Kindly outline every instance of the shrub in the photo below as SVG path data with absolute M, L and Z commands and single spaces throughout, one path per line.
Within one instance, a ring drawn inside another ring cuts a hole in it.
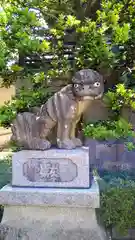
M 135 217 L 134 219 L 135 211 L 135 174 L 128 172 L 121 171 L 116 174 L 115 172 L 106 172 L 102 173 L 102 180 L 99 180 L 99 185 L 102 186 L 100 198 L 101 202 L 100 215 L 103 222 L 106 228 L 110 230 L 110 233 L 114 227 L 122 236 L 123 236 L 127 234 L 128 230 L 135 227 Z
M 32 108 L 36 106 L 36 107 L 40 107 L 43 103 L 45 103 L 49 96 L 50 97 L 52 94 L 50 90 L 49 92 L 49 89 L 41 87 L 39 90 L 39 87 L 37 92 L 37 89 L 32 89 L 25 91 L 27 90 L 22 89 L 19 93 L 19 94 L 12 98 L 12 101 L 5 103 L 0 109 L 0 126 L 5 127 L 10 127 L 12 122 L 16 117 L 17 113 L 28 111 L 32 111 Z
M 135 24 L 134 20 L 135 10 L 135 5 L 134 1 L 124 0 L 114 0 L 108 1 L 104 0 L 92 2 L 88 0 L 76 2 L 76 0 L 50 1 L 28 1 L 25 3 L 21 1 L 11 1 L 7 0 L 1 2 L 0 21 L 1 19 L 0 32 L 0 75 L 2 79 L 2 85 L 7 87 L 16 82 L 18 78 L 30 82 L 31 78 L 35 78 L 36 85 L 36 89 L 33 94 L 29 90 L 24 98 L 20 92 L 20 98 L 13 99 L 11 104 L 7 103 L 0 109 L 0 121 L 2 126 L 9 126 L 16 115 L 16 113 L 24 111 L 33 105 L 37 106 L 45 101 L 49 95 L 46 95 L 48 81 L 52 83 L 57 79 L 63 79 L 64 85 L 68 82 L 66 78 L 71 78 L 74 72 L 83 68 L 91 68 L 98 70 L 102 73 L 118 73 L 115 82 L 119 83 L 120 81 L 133 83 L 126 85 L 134 87 L 134 70 L 135 42 Z M 45 82 L 46 84 L 44 88 L 45 92 L 45 97 L 41 92 Z

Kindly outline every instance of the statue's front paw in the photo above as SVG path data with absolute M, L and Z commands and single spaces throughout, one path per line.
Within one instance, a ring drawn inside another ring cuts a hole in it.
M 35 138 L 35 140 L 34 138 L 30 144 L 29 144 L 31 149 L 36 150 L 46 150 L 50 148 L 51 146 L 50 142 L 48 140 L 44 139 L 39 139 Z
M 81 147 L 83 145 L 80 139 L 78 138 L 72 138 L 73 143 L 77 146 L 75 147 Z
M 76 147 L 75 143 L 71 140 L 70 139 L 66 139 L 62 141 L 58 140 L 57 139 L 57 144 L 59 148 L 64 149 L 72 149 L 76 148 Z

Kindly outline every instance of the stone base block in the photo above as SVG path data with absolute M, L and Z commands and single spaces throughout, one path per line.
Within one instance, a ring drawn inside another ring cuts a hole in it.
M 2 223 L 0 227 L 0 237 L 4 237 L 3 240 L 107 240 L 105 232 L 103 230 L 97 223 L 94 209 L 82 208 L 54 208 L 56 207 L 51 208 L 23 206 L 11 206 L 5 208 L 4 218 Z
M 31 187 L 36 187 L 69 188 L 90 188 L 91 183 L 90 179 L 89 160 L 89 153 L 87 148 L 79 148 L 77 149 L 70 150 L 54 149 L 50 149 L 46 151 L 21 151 L 14 154 L 12 160 L 12 186 Z
M 24 206 L 22 205 L 37 206 L 53 206 L 60 207 L 58 206 L 71 207 L 84 207 L 88 206 L 90 208 L 99 208 L 99 189 L 97 183 L 94 181 L 90 189 L 72 189 L 40 188 L 25 188 L 13 187 L 9 185 L 7 185 L 0 190 L 0 204 L 3 205 L 9 205 L 9 206 L 13 205 L 17 205 Z
M 36 189 L 14 188 L 7 186 L 0 190 L 0 203 L 5 205 L 4 210 L 4 214 L 0 228 L 0 236 L 4 235 L 4 240 L 63 240 L 107 240 L 106 235 L 104 231 L 98 224 L 95 212 L 95 208 L 99 208 L 99 192 L 98 187 L 95 182 L 90 189 L 73 190 L 69 189 Z

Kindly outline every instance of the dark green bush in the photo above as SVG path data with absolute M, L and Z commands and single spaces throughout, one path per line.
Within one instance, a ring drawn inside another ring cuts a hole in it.
M 2 86 L 8 87 L 19 79 L 31 81 L 31 77 L 35 79 L 36 89 L 33 88 L 34 94 L 30 91 L 23 93 L 9 104 L 8 103 L 0 109 L 0 125 L 8 127 L 16 115 L 16 113 L 28 110 L 32 106 L 38 106 L 46 101 L 48 95 L 46 86 L 42 92 L 42 87 L 50 81 L 53 86 L 53 81 L 62 77 L 66 85 L 66 76 L 71 76 L 76 71 L 83 68 L 92 68 L 99 71 L 105 75 L 113 73 L 117 73 L 115 84 L 121 81 L 129 85 L 133 87 L 135 85 L 134 76 L 135 36 L 135 23 L 134 19 L 135 13 L 135 5 L 134 1 L 124 0 L 116 1 L 97 0 L 95 1 L 83 0 L 78 2 L 75 0 L 67 0 L 59 1 L 55 0 L 47 1 L 29 1 L 24 2 L 15 0 L 7 0 L 1 2 L 0 21 L 1 22 L 0 29 L 0 74 L 2 81 Z M 26 79 L 29 72 L 30 78 Z M 129 84 L 126 82 L 133 82 Z
M 128 230 L 135 227 L 135 178 L 135 174 L 127 171 L 111 172 L 104 171 L 104 174 L 102 171 L 102 177 L 99 181 L 99 184 L 101 188 L 100 197 L 101 202 L 100 215 L 105 227 L 111 231 L 114 228 L 123 236 L 127 234 Z
M 10 127 L 10 126 L 12 122 L 16 117 L 17 113 L 31 111 L 33 107 L 40 107 L 43 103 L 47 102 L 46 101 L 51 95 L 52 94 L 50 90 L 46 88 L 40 87 L 42 88 L 34 89 L 27 90 L 22 89 L 19 94 L 13 98 L 12 97 L 12 101 L 6 103 L 1 107 L 0 108 L 0 126 L 5 127 Z

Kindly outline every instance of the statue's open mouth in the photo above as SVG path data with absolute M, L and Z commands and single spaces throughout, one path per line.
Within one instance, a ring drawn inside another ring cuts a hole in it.
M 84 95 L 83 100 L 94 100 L 94 97 L 89 96 L 85 96 Z
M 101 92 L 98 96 L 92 96 L 94 97 L 90 96 L 85 96 L 84 95 L 83 100 L 92 100 L 101 99 L 103 95 Z

